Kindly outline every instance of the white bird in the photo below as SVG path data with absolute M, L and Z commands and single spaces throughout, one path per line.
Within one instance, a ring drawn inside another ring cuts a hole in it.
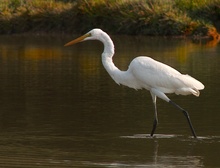
M 114 64 L 112 59 L 114 55 L 114 44 L 109 35 L 100 29 L 93 29 L 84 35 L 76 39 L 71 41 L 63 46 L 69 46 L 74 44 L 80 42 L 88 40 L 98 40 L 102 42 L 104 46 L 104 50 L 102 54 L 102 61 L 103 65 L 109 74 L 112 78 L 117 84 L 121 84 L 135 89 L 146 89 L 150 91 L 152 98 L 154 106 L 154 117 L 153 128 L 151 132 L 152 137 L 154 133 L 158 122 L 157 112 L 156 99 L 158 97 L 173 105 L 177 108 L 183 112 L 189 124 L 191 130 L 194 137 L 197 138 L 196 134 L 192 125 L 188 112 L 172 101 L 164 93 L 174 93 L 178 95 L 187 95 L 192 94 L 198 97 L 200 93 L 199 90 L 204 89 L 204 85 L 200 82 L 192 77 L 191 76 L 182 74 L 176 70 L 171 67 L 167 65 L 157 61 L 149 57 L 144 56 L 140 56 L 132 60 L 127 71 L 122 71 L 117 68 Z

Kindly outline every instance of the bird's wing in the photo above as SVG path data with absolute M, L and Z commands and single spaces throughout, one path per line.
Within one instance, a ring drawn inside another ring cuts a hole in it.
M 183 75 L 179 72 L 173 68 L 160 62 L 156 61 L 153 59 L 149 57 L 136 57 L 131 63 L 129 67 L 129 69 L 133 74 L 133 75 L 137 81 L 138 80 L 141 85 L 140 87 L 148 89 L 153 88 L 157 89 L 164 93 L 176 93 L 177 90 L 182 88 L 186 89 L 191 88 L 195 88 L 198 92 L 197 86 L 200 82 L 191 77 L 187 75 Z M 184 94 L 189 94 L 193 92 L 190 89 L 189 92 Z M 193 83 L 197 83 L 198 84 L 193 84 Z M 181 92 L 178 94 L 182 94 Z

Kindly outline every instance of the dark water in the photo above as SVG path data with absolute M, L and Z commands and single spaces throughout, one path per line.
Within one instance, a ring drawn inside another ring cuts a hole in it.
M 158 99 L 159 124 L 154 138 L 149 137 L 153 121 L 153 106 L 149 92 L 144 90 L 137 91 L 115 84 L 101 65 L 100 55 L 103 49 L 99 42 L 87 42 L 66 48 L 62 46 L 74 37 L 40 36 L 27 36 L 0 36 L 0 167 L 31 167 L 52 168 L 75 167 L 105 167 L 109 168 L 138 167 L 162 167 L 220 167 L 219 153 L 220 145 L 220 126 L 219 122 L 220 114 L 219 100 L 220 88 L 219 68 L 220 58 L 220 45 L 193 43 L 189 40 L 141 37 L 129 37 L 125 36 L 113 37 L 116 47 L 115 64 L 123 70 L 127 69 L 128 64 L 137 55 L 148 55 L 173 67 L 184 73 L 192 75 L 203 83 L 206 87 L 199 98 L 192 96 L 186 96 L 168 95 L 171 99 L 189 111 L 193 124 L 200 140 L 193 140 L 189 127 L 183 114 L 164 101 Z

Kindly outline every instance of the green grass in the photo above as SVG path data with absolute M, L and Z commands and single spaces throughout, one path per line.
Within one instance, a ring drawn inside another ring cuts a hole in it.
M 220 0 L 0 0 L 0 33 L 4 34 L 34 32 L 84 33 L 92 28 L 99 27 L 111 33 L 129 34 L 136 35 L 154 35 L 177 36 L 204 36 L 209 35 L 210 31 L 215 32 L 215 30 L 220 28 Z

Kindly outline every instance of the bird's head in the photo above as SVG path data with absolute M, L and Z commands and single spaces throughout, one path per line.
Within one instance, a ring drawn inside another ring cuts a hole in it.
M 100 29 L 94 29 L 85 34 L 65 44 L 64 46 L 68 46 L 81 42 L 88 40 L 100 40 L 101 34 L 105 33 Z

